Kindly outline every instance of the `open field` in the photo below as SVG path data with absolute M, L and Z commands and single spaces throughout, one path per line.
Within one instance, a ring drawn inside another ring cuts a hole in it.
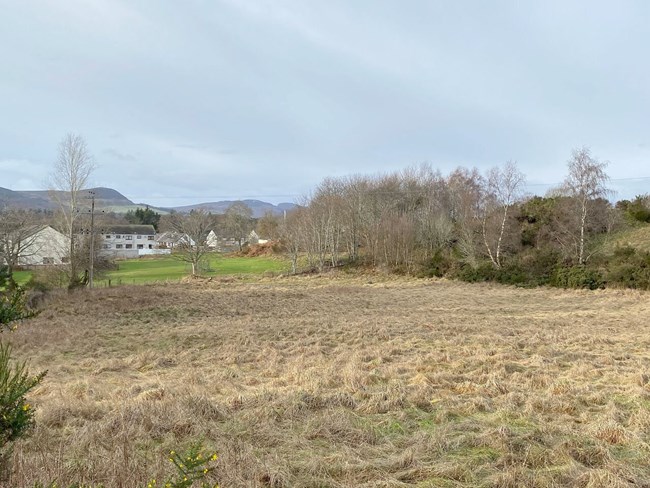
M 191 268 L 189 264 L 169 256 L 155 257 L 116 261 L 120 269 L 106 273 L 105 277 L 96 280 L 96 286 L 108 286 L 110 280 L 111 286 L 126 284 L 138 284 L 156 282 L 177 281 L 191 274 Z M 284 259 L 280 257 L 252 257 L 224 256 L 220 254 L 209 255 L 208 264 L 208 269 L 202 271 L 202 276 L 247 275 L 261 275 L 268 272 L 273 273 L 287 272 L 291 265 Z M 14 277 L 18 283 L 23 284 L 30 280 L 32 273 L 28 271 L 18 271 L 14 273 Z
M 13 340 L 17 357 L 31 358 L 31 371 L 49 369 L 47 377 L 31 399 L 37 409 L 37 426 L 31 438 L 16 448 L 14 484 L 28 487 L 34 480 L 93 481 L 113 487 L 141 486 L 150 474 L 160 479 L 168 471 L 167 452 L 199 439 L 220 455 L 214 477 L 224 487 L 488 487 L 650 487 L 650 295 L 632 291 L 572 291 L 513 288 L 434 281 L 375 281 L 303 277 L 244 282 L 233 280 L 98 289 L 53 298 L 41 315 L 2 338 Z
M 106 279 L 97 281 L 99 286 L 108 284 L 110 278 L 112 284 L 137 284 L 158 281 L 176 281 L 191 274 L 191 268 L 189 264 L 169 256 L 118 261 L 119 270 L 107 273 Z M 274 273 L 285 272 L 289 269 L 289 263 L 281 258 L 224 256 L 220 254 L 211 254 L 207 258 L 208 267 L 201 274 L 205 276 L 213 276 L 247 274 L 262 274 L 269 271 Z

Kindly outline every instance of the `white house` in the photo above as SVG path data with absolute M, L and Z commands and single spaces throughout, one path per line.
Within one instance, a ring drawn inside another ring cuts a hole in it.
M 265 244 L 270 241 L 267 240 L 269 239 L 261 239 L 255 230 L 253 230 L 249 235 L 247 241 L 245 241 L 252 245 L 257 244 Z
M 208 235 L 206 239 L 206 245 L 210 248 L 214 249 L 218 249 L 220 246 L 220 242 L 219 238 L 216 233 L 212 230 L 211 230 Z
M 155 236 L 155 240 L 159 248 L 166 249 L 171 249 L 185 244 L 189 244 L 190 246 L 194 246 L 195 244 L 194 240 L 189 237 L 188 235 L 173 231 L 169 231 Z
M 55 265 L 59 265 L 68 262 L 69 248 L 69 238 L 48 225 L 36 229 L 34 233 L 30 238 L 30 243 L 23 253 L 18 259 L 18 264 L 22 266 Z
M 134 258 L 141 255 L 150 254 L 159 247 L 155 237 L 155 228 L 151 225 L 117 225 L 110 226 L 103 230 L 102 237 L 102 253 L 111 256 L 118 258 Z

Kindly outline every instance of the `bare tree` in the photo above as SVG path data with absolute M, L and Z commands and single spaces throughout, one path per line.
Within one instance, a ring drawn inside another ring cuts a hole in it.
M 58 156 L 51 177 L 51 196 L 58 204 L 62 220 L 62 227 L 69 240 L 69 284 L 73 285 L 79 281 L 80 264 L 78 260 L 79 253 L 77 252 L 78 242 L 77 236 L 79 231 L 78 221 L 81 215 L 80 213 L 82 190 L 87 186 L 89 178 L 96 166 L 84 139 L 78 134 L 68 133 L 59 144 Z
M 225 214 L 225 226 L 227 231 L 231 237 L 237 240 L 240 252 L 242 249 L 243 239 L 247 236 L 252 229 L 252 209 L 242 201 L 236 201 L 229 206 Z
M 170 214 L 169 219 L 170 226 L 179 234 L 179 239 L 174 256 L 181 260 L 191 264 L 192 271 L 192 275 L 195 276 L 199 273 L 200 264 L 205 255 L 211 250 L 207 242 L 208 235 L 215 225 L 215 216 L 204 209 L 194 209 L 189 214 L 175 213 Z
M 464 261 L 474 268 L 478 265 L 477 250 L 478 244 L 476 240 L 478 232 L 476 228 L 480 220 L 481 210 L 482 184 L 482 177 L 476 169 L 470 170 L 460 167 L 450 173 L 446 180 L 449 203 L 449 215 L 455 226 L 455 233 L 457 241 L 456 245 Z
M 584 264 L 588 257 L 585 250 L 587 237 L 587 232 L 590 222 L 594 217 L 594 211 L 597 200 L 606 197 L 609 192 L 607 185 L 609 178 L 605 171 L 608 163 L 599 161 L 591 156 L 589 148 L 585 147 L 573 150 L 572 157 L 568 162 L 569 172 L 561 187 L 562 193 L 571 199 L 574 204 L 574 227 L 575 231 L 572 236 L 575 243 L 576 253 L 579 264 Z
M 33 212 L 26 210 L 14 208 L 5 208 L 0 211 L 0 265 L 4 264 L 10 280 L 14 269 L 19 263 L 19 259 L 32 256 L 38 252 L 39 245 L 36 232 L 39 226 L 36 216 Z
M 300 253 L 304 246 L 305 232 L 306 208 L 302 207 L 297 207 L 285 215 L 280 225 L 279 230 L 280 239 L 283 246 L 289 255 L 292 267 L 292 274 L 296 274 L 298 267 L 298 260 Z
M 428 165 L 421 165 L 419 178 L 422 196 L 422 204 L 415 210 L 415 218 L 417 222 L 418 243 L 422 250 L 424 259 L 431 257 L 436 253 L 450 246 L 453 241 L 454 226 L 449 212 L 449 192 L 444 178 L 439 171 L 435 171 Z
M 257 232 L 261 239 L 274 240 L 278 239 L 279 235 L 279 230 L 281 223 L 281 217 L 270 212 L 266 212 L 257 222 Z
M 522 195 L 525 183 L 525 175 L 518 170 L 515 162 L 508 161 L 503 168 L 495 167 L 489 170 L 484 181 L 482 232 L 483 240 L 488 256 L 495 267 L 500 268 L 504 236 L 509 212 L 511 208 Z M 490 232 L 490 220 L 495 220 L 491 217 L 496 217 L 496 232 Z

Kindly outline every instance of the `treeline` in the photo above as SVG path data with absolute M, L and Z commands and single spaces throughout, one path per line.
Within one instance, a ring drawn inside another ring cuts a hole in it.
M 608 199 L 606 164 L 592 157 L 587 147 L 573 151 L 563 183 L 544 197 L 524 195 L 525 177 L 512 161 L 481 174 L 477 169 L 458 168 L 445 176 L 428 165 L 390 174 L 325 179 L 301 207 L 288 215 L 276 229 L 296 267 L 299 255 L 306 254 L 309 266 L 319 271 L 344 265 L 372 266 L 410 274 L 451 277 L 469 281 L 491 281 L 528 286 L 545 285 L 595 288 L 613 284 L 646 289 L 650 288 L 650 254 L 627 247 L 606 253 L 612 235 L 633 220 L 645 222 L 650 213 L 647 196 L 611 205 Z

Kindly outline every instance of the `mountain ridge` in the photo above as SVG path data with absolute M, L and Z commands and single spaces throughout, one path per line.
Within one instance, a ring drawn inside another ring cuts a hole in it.
M 236 201 L 242 201 L 250 207 L 254 218 L 259 218 L 268 212 L 279 215 L 296 207 L 295 204 L 284 202 L 277 205 L 255 199 L 228 200 L 213 202 L 205 202 L 188 205 L 169 207 L 159 207 L 145 203 L 136 203 L 131 200 L 115 189 L 104 187 L 96 187 L 81 191 L 88 192 L 86 197 L 90 203 L 90 192 L 94 192 L 96 207 L 107 209 L 116 213 L 125 213 L 130 210 L 147 207 L 159 213 L 167 213 L 174 211 L 184 213 L 196 209 L 202 208 L 214 213 L 224 214 L 228 207 Z M 53 193 L 49 190 L 11 190 L 0 186 L 0 208 L 5 206 L 36 210 L 55 210 L 58 205 L 53 199 Z

